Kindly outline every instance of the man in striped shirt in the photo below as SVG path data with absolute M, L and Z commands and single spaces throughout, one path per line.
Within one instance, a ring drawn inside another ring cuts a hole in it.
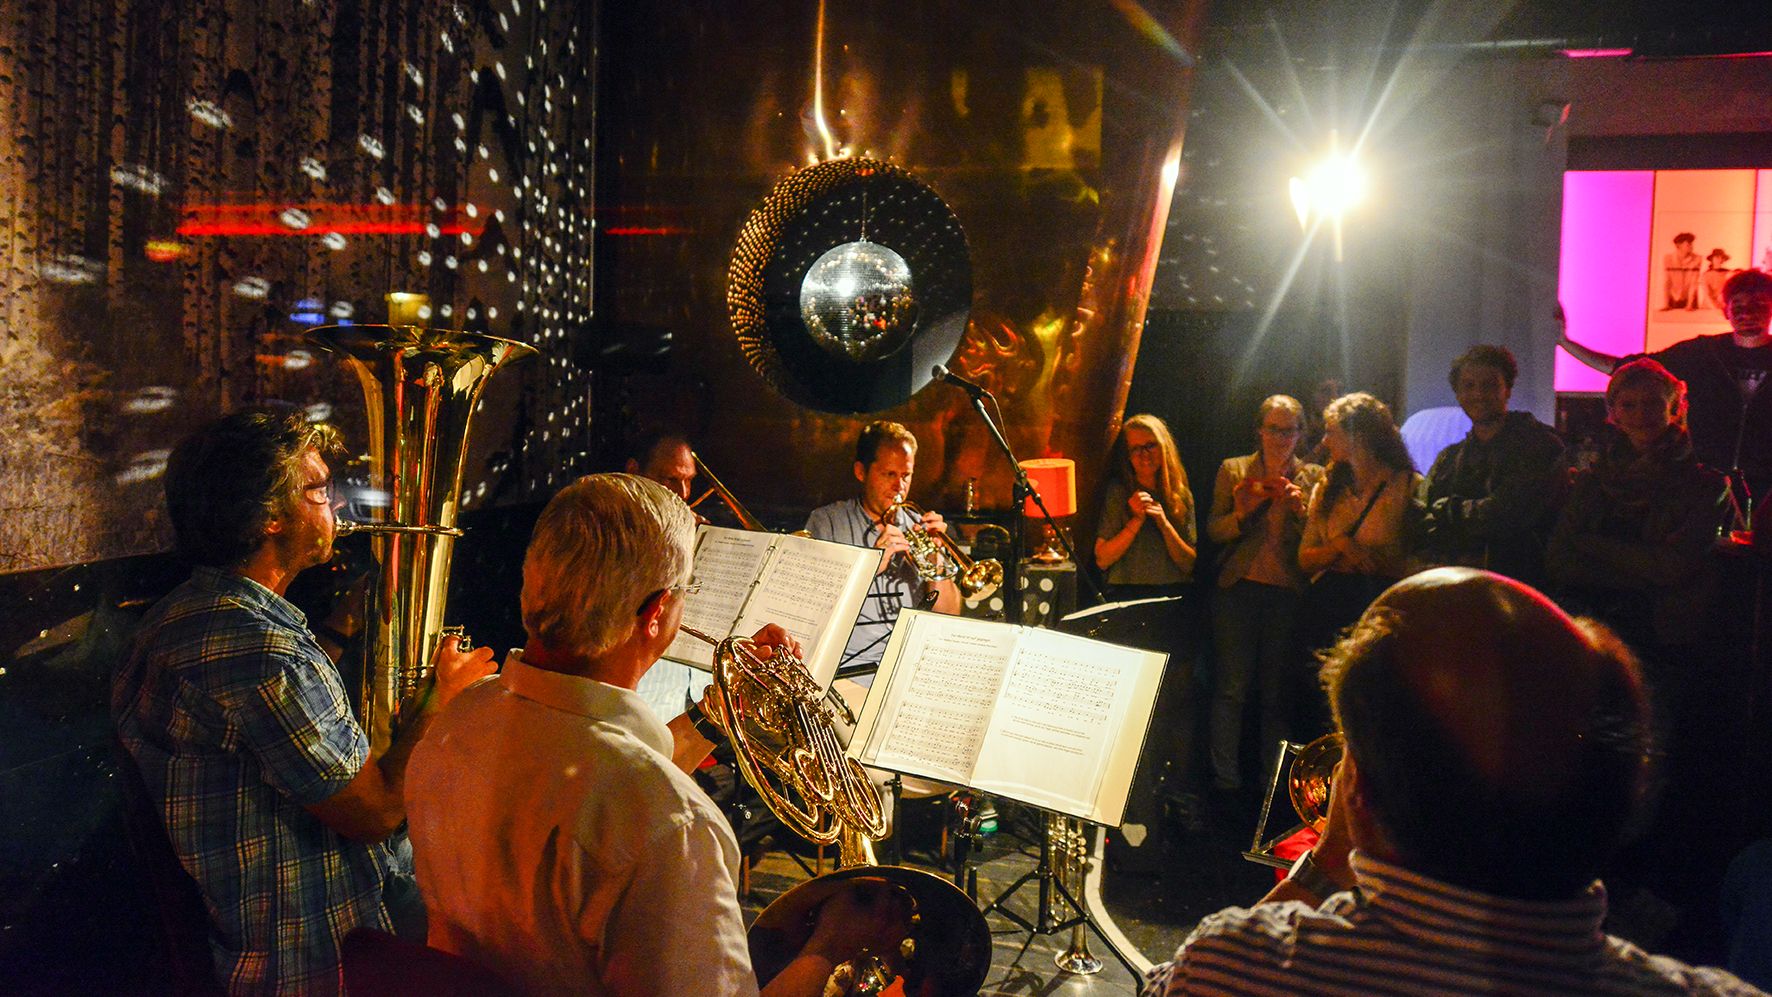
M 1624 644 L 1596 622 L 1571 619 L 1537 591 L 1508 578 L 1467 568 L 1442 568 L 1413 576 L 1387 590 L 1325 659 L 1323 677 L 1348 749 L 1336 773 L 1328 825 L 1319 844 L 1255 908 L 1230 908 L 1203 920 L 1170 961 L 1147 974 L 1143 997 L 1189 994 L 1758 994 L 1757 990 L 1721 970 L 1689 967 L 1604 934 L 1605 890 L 1596 877 L 1644 806 L 1650 753 L 1649 715 L 1640 667 Z

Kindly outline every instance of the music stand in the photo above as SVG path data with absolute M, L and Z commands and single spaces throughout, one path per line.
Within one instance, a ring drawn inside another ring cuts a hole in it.
M 848 753 L 864 765 L 947 782 L 1045 812 L 1038 862 L 982 909 L 1000 914 L 1033 936 L 1085 927 L 1093 930 L 1135 978 L 1139 971 L 1055 869 L 1052 822 L 1059 814 L 1091 824 L 1119 823 L 1167 659 L 1163 654 L 1035 628 L 909 611 L 899 617 Z M 1010 898 L 1032 882 L 1039 888 L 1039 907 L 1032 920 L 1006 906 Z M 955 753 L 952 741 L 926 741 L 935 722 L 944 730 L 970 729 L 968 746 Z M 1079 710 L 1056 710 L 1048 696 L 1053 688 L 1074 688 Z M 1064 756 L 1068 763 L 1049 768 L 1043 759 Z M 1093 971 L 1060 961 L 1067 972 Z M 943 712 L 952 720 L 933 720 Z

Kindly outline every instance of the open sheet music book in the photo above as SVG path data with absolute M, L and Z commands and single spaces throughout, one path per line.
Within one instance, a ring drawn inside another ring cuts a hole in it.
M 908 610 L 901 612 L 848 749 L 849 757 L 882 769 L 958 784 L 1109 826 L 1119 824 L 1168 656 L 1044 629 Z
M 682 623 L 718 637 L 749 636 L 768 623 L 779 624 L 800 642 L 807 668 L 822 685 L 830 684 L 879 561 L 880 551 L 804 537 L 702 525 L 697 532 L 693 575 L 701 584 L 700 591 L 687 597 Z M 679 634 L 663 657 L 711 671 L 714 648 L 686 634 Z

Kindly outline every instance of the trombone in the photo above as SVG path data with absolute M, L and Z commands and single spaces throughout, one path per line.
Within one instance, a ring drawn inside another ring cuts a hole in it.
M 964 599 L 975 600 L 986 598 L 1000 588 L 1004 579 L 1003 565 L 995 559 L 974 561 L 944 532 L 914 528 L 904 532 L 910 548 L 908 555 L 920 578 L 927 582 L 936 582 L 953 579 Z M 925 510 L 910 501 L 902 501 L 890 507 L 882 518 L 882 524 L 888 523 L 899 508 L 919 518 L 926 514 Z
M 729 508 L 744 529 L 752 531 L 766 531 L 765 527 L 750 513 L 736 497 L 707 466 L 693 449 L 691 455 L 697 471 L 710 482 L 710 487 L 688 505 L 692 511 L 707 499 L 716 496 Z

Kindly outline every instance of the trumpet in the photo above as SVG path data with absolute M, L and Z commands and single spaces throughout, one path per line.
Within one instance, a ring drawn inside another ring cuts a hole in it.
M 954 580 L 965 600 L 985 599 L 1002 585 L 1004 578 L 1003 565 L 995 559 L 973 560 L 944 532 L 913 528 L 904 532 L 910 549 L 907 555 L 920 578 L 927 582 Z M 907 500 L 889 507 L 882 519 L 882 524 L 888 523 L 900 507 L 918 517 L 925 515 L 925 510 Z

